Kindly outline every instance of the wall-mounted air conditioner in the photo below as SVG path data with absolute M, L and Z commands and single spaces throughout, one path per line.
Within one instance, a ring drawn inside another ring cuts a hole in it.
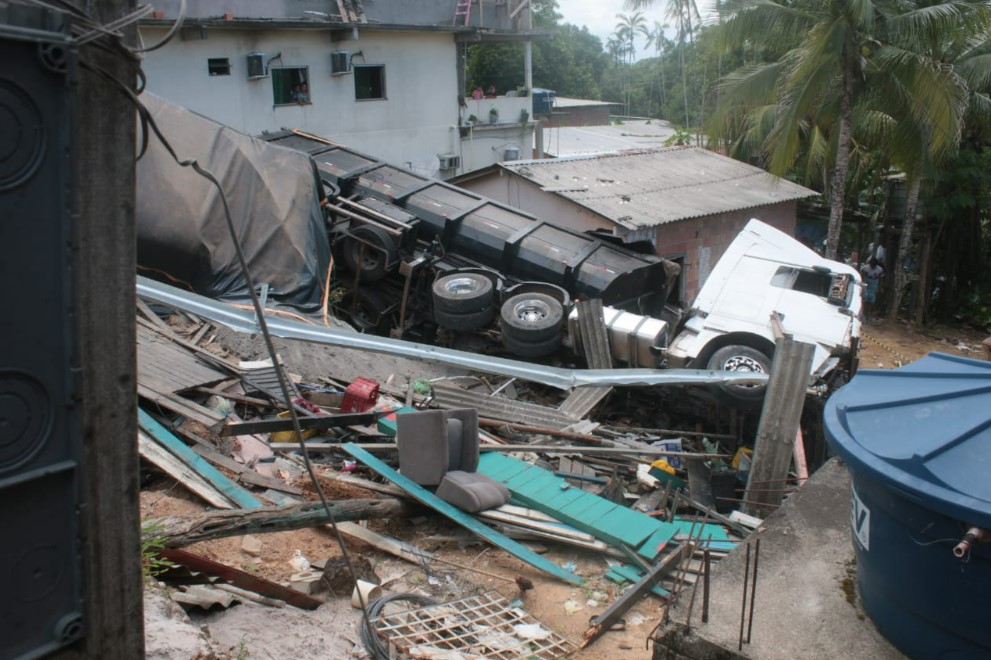
M 457 169 L 460 164 L 460 156 L 453 154 L 438 154 L 439 164 L 439 170 L 450 170 Z
M 350 72 L 351 64 L 351 51 L 341 50 L 331 52 L 331 71 L 332 75 L 342 75 Z
M 252 80 L 264 78 L 268 76 L 267 68 L 264 59 L 266 54 L 259 52 L 255 52 L 247 54 L 247 71 L 248 79 Z

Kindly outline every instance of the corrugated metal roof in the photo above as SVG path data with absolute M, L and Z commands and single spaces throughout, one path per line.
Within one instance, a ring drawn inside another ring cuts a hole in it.
M 740 210 L 814 196 L 819 193 L 767 173 L 761 169 L 701 148 L 672 147 L 661 149 L 585 157 L 573 157 L 505 163 L 500 166 L 539 185 L 545 190 L 573 201 L 629 229 L 650 227 L 690 218 Z
M 569 156 L 614 154 L 625 150 L 665 148 L 665 142 L 675 134 L 675 130 L 668 122 L 656 119 L 651 121 L 641 120 L 626 120 L 621 124 L 593 126 L 564 126 L 544 129 L 544 145 L 546 154 L 551 157 L 563 158 Z

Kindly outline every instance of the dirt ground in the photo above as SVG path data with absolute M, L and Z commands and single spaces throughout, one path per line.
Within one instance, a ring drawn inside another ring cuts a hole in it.
M 481 543 L 461 528 L 429 514 L 409 520 L 370 521 L 369 527 L 413 544 L 450 562 L 500 576 L 502 580 L 435 561 L 426 567 L 395 559 L 357 542 L 347 545 L 357 555 L 369 558 L 380 581 L 390 592 L 415 592 L 446 600 L 494 589 L 511 599 L 522 598 L 522 607 L 547 626 L 579 644 L 590 617 L 602 612 L 621 590 L 602 577 L 607 568 L 603 557 L 554 545 L 546 555 L 558 564 L 573 563 L 587 582 L 581 589 L 547 577 L 509 554 Z M 359 613 L 350 606 L 349 597 L 331 597 L 316 611 L 308 612 L 290 607 L 275 609 L 247 602 L 222 611 L 193 610 L 187 616 L 164 597 L 160 587 L 150 587 L 146 603 L 148 658 L 292 658 L 296 660 L 365 657 L 358 637 Z M 984 356 L 980 345 L 985 333 L 965 328 L 934 327 L 916 331 L 901 322 L 864 325 L 860 368 L 896 368 L 934 351 L 980 359 Z M 260 535 L 261 551 L 257 557 L 243 551 L 240 536 L 195 544 L 187 549 L 274 581 L 287 582 L 294 570 L 288 563 L 297 549 L 312 562 L 341 556 L 333 536 L 322 528 Z M 663 614 L 663 602 L 649 595 L 625 615 L 626 629 L 611 631 L 572 657 L 586 659 L 630 660 L 651 657 L 645 642 Z M 202 512 L 206 506 L 175 483 L 163 477 L 141 494 L 142 519 Z M 513 580 L 519 575 L 531 579 L 535 588 L 522 595 Z M 328 497 L 368 497 L 360 488 L 341 492 L 330 490 Z M 386 366 L 393 373 L 415 373 L 413 366 L 397 362 Z M 342 360 L 361 370 L 357 361 Z M 329 351 L 320 361 L 331 362 Z M 314 363 L 320 372 L 328 365 Z
M 860 367 L 866 369 L 889 369 L 904 365 L 932 352 L 938 352 L 978 359 L 983 359 L 984 355 L 980 343 L 988 334 L 971 328 L 951 326 L 929 326 L 917 331 L 906 323 L 900 321 L 864 325 L 862 332 L 862 344 L 860 358 Z

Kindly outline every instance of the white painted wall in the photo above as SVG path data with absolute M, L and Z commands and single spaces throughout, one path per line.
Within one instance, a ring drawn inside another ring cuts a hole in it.
M 463 188 L 490 198 L 534 215 L 543 220 L 581 232 L 598 229 L 613 231 L 617 226 L 607 219 L 571 201 L 550 192 L 543 191 L 535 183 L 500 168 L 497 172 L 488 173 L 465 181 L 459 185 Z
M 437 176 L 437 153 L 460 153 L 456 47 L 451 33 L 361 30 L 358 40 L 333 43 L 328 32 L 311 30 L 229 30 L 210 28 L 207 39 L 182 40 L 177 38 L 160 50 L 149 53 L 143 65 L 148 77 L 148 90 L 252 136 L 267 130 L 297 128 L 333 140 L 427 176 Z M 271 66 L 308 66 L 311 105 L 275 106 L 271 78 L 248 81 L 246 55 L 252 52 L 264 52 L 267 59 L 281 51 L 281 58 Z M 353 74 L 331 76 L 330 52 L 341 49 L 363 53 L 364 57 L 354 57 L 354 64 L 385 64 L 386 100 L 355 101 Z M 230 76 L 209 76 L 207 68 L 208 58 L 229 58 L 233 67 Z M 157 42 L 164 34 L 164 29 L 144 27 L 140 30 L 146 43 Z M 493 151 L 481 167 L 502 159 Z

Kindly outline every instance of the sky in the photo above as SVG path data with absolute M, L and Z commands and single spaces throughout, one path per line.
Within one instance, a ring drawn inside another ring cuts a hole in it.
M 628 14 L 633 13 L 624 9 L 624 0 L 558 0 L 559 7 L 558 11 L 563 17 L 560 21 L 588 28 L 591 33 L 599 37 L 602 41 L 604 46 L 609 37 L 613 33 L 618 22 L 617 15 L 621 13 Z M 641 10 L 647 21 L 648 27 L 652 28 L 654 21 L 665 23 L 664 10 L 667 4 L 665 0 L 657 0 L 653 8 Z M 647 55 L 652 57 L 653 53 L 645 53 L 643 39 L 639 38 L 637 42 L 637 60 Z

